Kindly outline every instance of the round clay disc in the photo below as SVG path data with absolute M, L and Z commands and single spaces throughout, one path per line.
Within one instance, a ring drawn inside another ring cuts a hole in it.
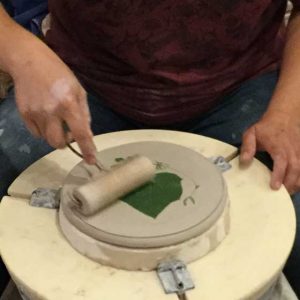
M 156 167 L 156 174 L 153 182 L 147 184 L 140 190 L 125 196 L 107 208 L 92 216 L 86 217 L 80 214 L 71 203 L 72 192 L 74 188 L 90 179 L 97 170 L 90 167 L 81 162 L 72 169 L 63 186 L 61 196 L 61 208 L 69 221 L 78 229 L 85 234 L 97 240 L 115 245 L 132 248 L 150 248 L 167 246 L 177 244 L 200 235 L 209 229 L 218 219 L 224 210 L 227 197 L 227 192 L 221 172 L 213 163 L 197 152 L 185 147 L 169 143 L 148 141 L 127 144 L 107 149 L 98 153 L 98 159 L 106 168 L 110 168 L 127 158 L 138 154 L 148 157 Z

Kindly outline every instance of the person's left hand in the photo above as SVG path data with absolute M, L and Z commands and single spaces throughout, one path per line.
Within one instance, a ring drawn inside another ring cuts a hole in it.
M 291 195 L 292 194 L 300 190 L 300 118 L 284 112 L 278 111 L 272 111 L 265 114 L 262 119 L 248 129 L 244 134 L 241 149 L 240 161 L 244 164 L 251 162 L 257 150 L 258 151 L 266 151 L 271 156 L 274 164 L 271 179 L 270 187 L 276 190 L 280 188 L 283 183 Z

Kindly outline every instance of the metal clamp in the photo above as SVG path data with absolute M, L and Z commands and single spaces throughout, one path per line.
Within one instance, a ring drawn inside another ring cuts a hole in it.
M 32 192 L 31 198 L 29 203 L 31 206 L 55 209 L 59 208 L 60 202 L 60 194 L 59 192 L 60 190 L 44 188 L 39 188 Z
M 209 160 L 217 166 L 221 171 L 222 172 L 224 172 L 228 170 L 232 167 L 229 162 L 227 162 L 225 158 L 222 156 L 212 156 L 214 157 L 209 157 Z
M 177 293 L 179 299 L 186 299 L 185 292 L 195 287 L 190 275 L 185 264 L 182 261 L 176 260 L 173 261 L 163 262 L 158 265 L 157 270 L 157 274 L 163 287 L 166 294 Z

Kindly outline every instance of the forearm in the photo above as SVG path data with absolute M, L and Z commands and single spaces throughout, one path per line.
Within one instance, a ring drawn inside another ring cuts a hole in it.
M 300 117 L 300 12 L 294 12 L 288 25 L 287 32 L 286 43 L 285 47 L 281 66 L 280 71 L 280 77 L 269 107 L 268 112 L 276 111 Z
M 32 34 L 20 26 L 13 20 L 9 16 L 4 9 L 0 3 L 0 69 L 8 73 L 13 77 L 16 77 L 18 74 L 20 69 L 28 67 L 35 61 L 36 64 L 39 59 L 38 59 L 41 52 L 46 53 L 48 52 L 48 55 L 55 55 L 45 44 Z

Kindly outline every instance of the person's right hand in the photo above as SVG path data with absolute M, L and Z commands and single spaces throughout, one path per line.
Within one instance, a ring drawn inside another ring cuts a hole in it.
M 95 155 L 96 149 L 92 139 L 93 136 L 90 127 L 90 116 L 86 97 L 86 93 L 72 72 L 55 53 L 40 40 L 13 21 L 8 15 L 0 3 L 0 68 L 10 74 L 13 78 L 15 86 L 17 106 L 21 115 L 30 131 L 36 136 L 46 139 L 49 144 L 55 148 L 63 148 L 71 139 L 75 139 L 79 146 L 86 162 L 91 163 L 96 163 Z M 70 130 L 69 134 L 65 133 L 64 126 Z
M 61 148 L 65 147 L 66 143 L 73 139 L 78 143 L 84 158 L 89 163 L 95 163 L 95 156 L 96 148 L 92 140 L 93 135 L 90 126 L 90 116 L 85 91 L 69 68 L 59 59 L 55 53 L 42 43 L 39 42 L 35 44 L 35 48 L 32 55 L 25 52 L 22 63 L 16 65 L 13 73 L 13 77 L 15 85 L 17 105 L 21 115 L 30 131 L 36 136 L 44 138 L 53 148 Z M 67 137 L 63 126 L 65 122 L 70 131 Z

